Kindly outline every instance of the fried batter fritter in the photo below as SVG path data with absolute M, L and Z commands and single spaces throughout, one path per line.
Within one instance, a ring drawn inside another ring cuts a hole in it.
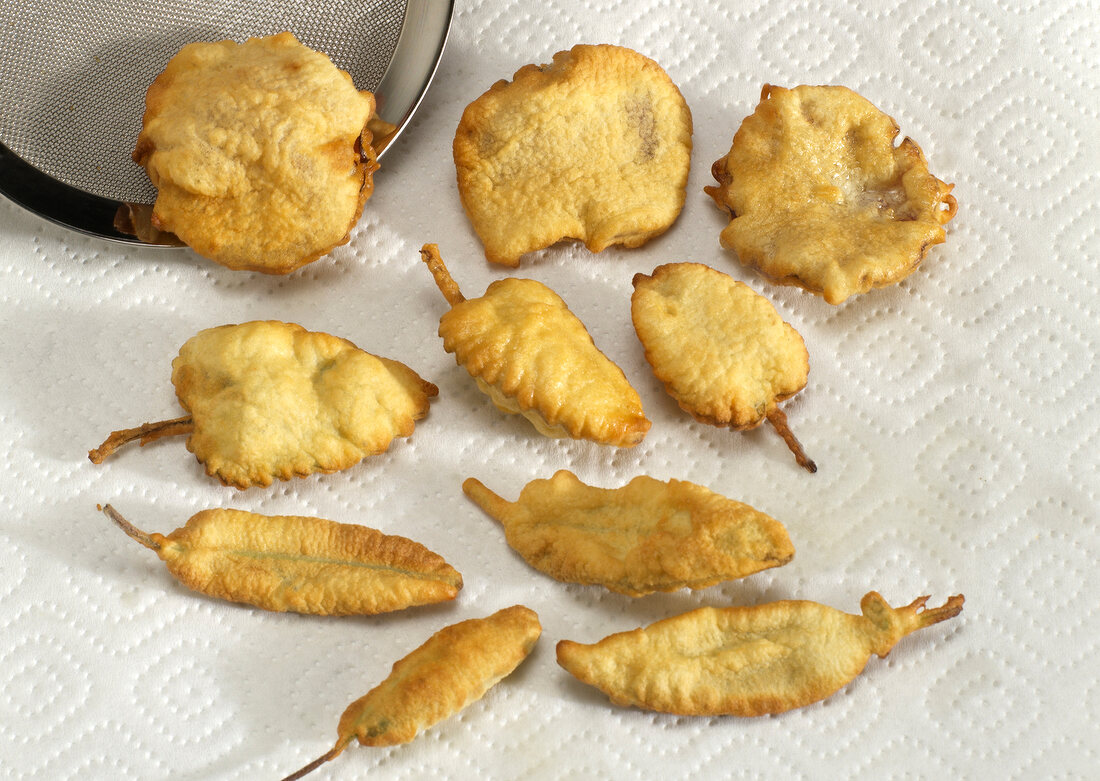
M 747 505 L 726 498 L 694 483 L 676 480 L 665 482 L 639 475 L 619 489 L 603 489 L 583 484 L 573 473 L 561 469 L 550 480 L 534 480 L 524 487 L 517 502 L 509 503 L 472 477 L 463 483 L 464 492 L 504 527 L 507 541 L 533 567 L 563 582 L 599 585 L 633 597 L 685 588 L 700 589 L 790 562 L 795 551 L 781 523 Z
M 259 321 L 206 329 L 187 341 L 173 363 L 172 379 L 181 406 L 191 414 L 178 419 L 116 432 L 88 456 L 97 464 L 128 440 L 141 439 L 141 444 L 170 435 L 188 433 L 187 446 L 213 477 L 239 488 L 270 485 L 274 480 L 347 469 L 367 456 L 385 452 L 394 438 L 410 436 L 416 421 L 425 417 L 437 388 L 399 362 L 366 353 L 347 340 L 279 321 Z
M 676 263 L 659 266 L 651 276 L 635 274 L 631 307 L 633 323 L 655 373 L 683 409 L 699 421 L 736 430 L 752 429 L 767 419 L 787 443 L 801 466 L 814 473 L 817 465 L 806 457 L 777 404 L 804 389 L 809 371 L 808 356 L 803 339 L 793 327 L 783 321 L 771 303 L 744 284 L 703 264 Z
M 184 526 L 166 535 L 141 532 L 107 504 L 102 510 L 131 537 L 158 554 L 170 571 L 183 585 L 208 596 L 251 605 L 267 610 L 323 615 L 375 614 L 454 599 L 462 585 L 462 577 L 443 558 L 415 541 L 361 526 L 302 516 L 269 516 L 229 509 L 204 510 L 191 517 Z
M 289 32 L 239 43 L 231 41 L 189 44 L 173 57 L 148 90 L 142 129 L 132 158 L 145 169 L 158 192 L 152 217 L 153 228 L 172 232 L 198 253 L 230 268 L 284 274 L 320 257 L 346 241 L 372 191 L 372 172 L 378 168 L 367 127 L 376 106 L 372 94 L 355 90 L 349 74 L 336 68 L 326 56 L 306 48 Z
M 563 639 L 557 646 L 558 663 L 582 681 L 601 689 L 615 704 L 683 715 L 722 715 L 755 716 L 783 712 L 822 700 L 840 689 L 860 673 L 873 653 L 884 658 L 905 635 L 960 614 L 964 600 L 962 595 L 952 597 L 940 608 L 923 609 L 928 597 L 920 597 L 911 604 L 895 610 L 879 594 L 870 591 L 861 601 L 862 616 L 853 615 L 810 601 L 781 601 L 749 607 L 701 608 L 632 631 L 613 634 L 590 646 Z
M 425 245 L 421 253 L 443 295 L 453 308 L 440 318 L 439 333 L 446 349 L 474 377 L 480 389 L 504 412 L 523 414 L 544 436 L 582 439 L 628 448 L 641 441 L 652 424 L 645 418 L 639 397 L 619 367 L 606 357 L 594 344 L 585 327 L 555 292 L 536 280 L 509 278 L 494 281 L 480 298 L 466 300 L 446 268 L 434 244 Z
M 384 681 L 346 709 L 339 721 L 337 743 L 330 751 L 283 781 L 293 781 L 339 755 L 355 739 L 367 746 L 390 746 L 410 742 L 420 732 L 451 716 L 482 697 L 489 689 L 513 671 L 529 654 L 542 632 L 536 612 L 516 604 L 482 619 L 469 619 L 444 628 L 419 647 L 393 665 L 391 673 Z
M 722 246 L 735 250 L 740 260 L 781 284 L 796 285 L 823 296 L 830 304 L 839 304 L 851 296 L 900 281 L 916 269 L 930 246 L 945 241 L 944 224 L 953 218 L 958 207 L 950 186 L 930 174 L 921 148 L 907 137 L 896 148 L 897 123 L 855 92 L 840 86 L 800 86 L 790 90 L 765 84 L 760 104 L 736 132 L 730 152 L 712 166 L 718 186 L 704 188 L 733 219 L 720 235 Z
M 521 256 L 568 238 L 579 239 L 594 253 L 614 244 L 636 247 L 671 227 L 683 206 L 690 163 L 692 124 L 690 111 L 676 86 L 655 62 L 627 48 L 609 45 L 579 45 L 555 55 L 550 65 L 527 65 L 516 72 L 511 82 L 499 81 L 465 109 L 453 145 L 460 197 L 489 261 L 517 267 Z

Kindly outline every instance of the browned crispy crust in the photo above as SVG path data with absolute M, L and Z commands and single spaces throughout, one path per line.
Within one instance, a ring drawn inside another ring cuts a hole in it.
M 944 225 L 955 216 L 958 206 L 950 185 L 931 175 L 920 147 L 907 137 L 895 148 L 898 124 L 850 89 L 834 86 L 800 86 L 791 90 L 764 84 L 759 105 L 737 131 L 730 152 L 711 167 L 717 185 L 703 188 L 732 219 L 721 235 L 722 246 L 735 250 L 739 260 L 779 284 L 797 286 L 823 296 L 828 303 L 839 304 L 849 297 L 898 282 L 916 269 L 930 246 L 945 241 Z
M 132 155 L 159 191 L 146 233 L 170 232 L 202 255 L 230 268 L 286 275 L 347 242 L 373 190 L 373 172 L 379 168 L 372 143 L 373 95 L 353 89 L 350 76 L 299 43 L 289 32 L 236 44 L 230 41 L 190 44 L 178 53 L 148 89 L 142 130 Z M 256 100 L 239 100 L 250 108 L 232 114 L 223 107 L 235 104 L 225 95 L 256 91 Z M 235 56 L 242 59 L 234 72 L 224 67 Z M 318 116 L 317 138 L 305 140 Z M 286 125 L 273 134 L 265 122 Z M 260 50 L 268 51 L 268 60 L 253 55 Z M 349 127 L 352 115 L 360 118 Z

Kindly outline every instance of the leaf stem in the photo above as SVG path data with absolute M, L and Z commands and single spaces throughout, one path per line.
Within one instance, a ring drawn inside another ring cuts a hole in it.
M 349 736 L 342 739 L 331 749 L 323 755 L 291 774 L 285 777 L 282 781 L 296 781 L 337 756 L 343 751 L 351 740 L 353 736 Z
M 134 440 L 140 440 L 139 444 L 143 446 L 151 442 L 164 437 L 192 433 L 194 426 L 192 416 L 185 416 L 175 419 L 143 424 L 139 427 L 115 431 L 97 448 L 89 451 L 88 456 L 93 463 L 100 464 L 104 459 L 112 454 L 120 447 Z
M 159 551 L 162 545 L 153 539 L 152 536 L 134 526 L 129 522 L 109 504 L 101 506 L 97 504 L 97 508 L 105 514 L 129 536 L 144 546 L 155 551 Z
M 427 265 L 436 283 L 446 300 L 453 306 L 466 300 L 459 288 L 447 269 L 440 255 L 436 244 L 425 244 L 420 251 L 423 260 Z
M 807 457 L 800 443 L 789 427 L 785 413 L 777 407 L 766 415 L 768 421 L 783 440 L 794 455 L 798 464 L 811 473 L 816 473 L 817 469 L 815 462 Z

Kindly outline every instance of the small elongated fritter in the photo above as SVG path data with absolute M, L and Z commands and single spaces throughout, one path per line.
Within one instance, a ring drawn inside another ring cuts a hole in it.
M 550 480 L 533 480 L 525 486 L 516 502 L 508 502 L 471 477 L 462 484 L 464 492 L 503 526 L 508 543 L 533 567 L 563 582 L 600 585 L 631 597 L 683 588 L 700 589 L 790 562 L 795 551 L 783 526 L 770 516 L 690 482 L 675 480 L 664 482 L 640 475 L 619 489 L 604 489 L 585 485 L 573 473 L 561 469 Z
M 196 252 L 230 268 L 284 274 L 314 260 L 346 241 L 372 191 L 372 173 L 378 168 L 368 126 L 376 105 L 372 93 L 356 90 L 348 73 L 338 69 L 325 55 L 306 48 L 290 32 L 238 42 L 190 43 L 172 58 L 148 90 L 142 128 L 133 155 L 158 190 L 151 221 L 153 229 L 172 232 Z
M 184 526 L 167 535 L 145 533 L 128 522 L 108 504 L 101 509 L 132 538 L 158 554 L 174 577 L 187 587 L 211 597 L 252 605 L 266 610 L 324 615 L 375 614 L 454 599 L 462 585 L 461 575 L 438 555 L 417 542 L 361 526 L 338 523 L 320 518 L 293 516 L 269 516 L 229 509 L 204 510 L 191 517 Z
M 765 84 L 757 110 L 742 122 L 727 156 L 717 161 L 711 170 L 719 186 L 704 189 L 732 218 L 721 234 L 721 245 L 736 252 L 739 260 L 781 284 L 794 285 L 823 296 L 829 304 L 839 304 L 851 296 L 900 281 L 916 269 L 930 246 L 946 241 L 943 225 L 954 217 L 958 206 L 950 185 L 930 174 L 921 148 L 907 137 L 896 147 L 897 122 L 855 92 L 840 86 L 799 86 L 792 90 Z
M 653 370 L 682 408 L 701 422 L 741 431 L 754 428 L 767 419 L 791 449 L 800 465 L 815 473 L 817 465 L 806 457 L 778 404 L 805 388 L 809 369 L 808 354 L 802 336 L 780 316 L 771 303 L 744 284 L 703 264 L 676 263 L 659 266 L 651 275 L 635 274 L 631 306 L 633 324 Z
M 690 165 L 692 126 L 691 114 L 679 90 L 657 63 L 632 50 L 612 45 L 580 45 L 555 54 L 550 65 L 527 65 L 516 72 L 511 82 L 499 81 L 465 109 L 454 139 L 453 152 L 462 204 L 491 262 L 517 267 L 523 254 L 550 246 L 563 239 L 580 239 L 592 253 L 613 245 L 636 247 L 667 230 L 681 212 Z
M 614 704 L 683 715 L 722 715 L 755 716 L 778 713 L 811 704 L 833 694 L 861 673 L 872 653 L 884 658 L 905 635 L 960 614 L 964 600 L 962 595 L 952 597 L 940 608 L 924 609 L 928 596 L 900 608 L 892 608 L 877 592 L 869 592 L 861 601 L 862 615 L 851 615 L 811 601 L 780 601 L 751 607 L 701 608 L 632 631 L 614 634 L 590 646 L 563 639 L 557 646 L 558 663 L 580 680 L 604 691 Z
M 445 350 L 453 355 L 501 411 L 522 414 L 545 436 L 582 439 L 628 448 L 641 441 L 651 425 L 643 412 L 640 398 L 620 369 L 596 347 L 585 327 L 557 294 L 537 280 L 510 278 L 494 281 L 480 298 L 466 299 L 448 272 L 434 244 L 428 244 L 420 251 L 438 286 L 452 308 L 441 317 L 439 331 Z
M 390 746 L 409 742 L 420 732 L 456 713 L 482 697 L 489 689 L 509 674 L 528 656 L 542 632 L 536 612 L 517 604 L 482 619 L 470 619 L 446 627 L 394 665 L 390 674 L 384 681 L 346 709 L 339 721 L 337 743 L 329 752 L 283 780 L 293 781 L 339 755 L 355 739 L 367 746 Z
M 180 403 L 189 416 L 115 432 L 88 456 L 97 464 L 124 443 L 137 439 L 143 444 L 168 435 L 189 434 L 187 445 L 211 476 L 238 488 L 270 485 L 274 480 L 347 469 L 367 456 L 385 452 L 394 438 L 412 435 L 415 421 L 424 418 L 438 389 L 401 363 L 364 352 L 345 339 L 279 321 L 257 321 L 236 325 L 227 325 L 204 330 L 185 342 L 173 364 L 172 380 Z

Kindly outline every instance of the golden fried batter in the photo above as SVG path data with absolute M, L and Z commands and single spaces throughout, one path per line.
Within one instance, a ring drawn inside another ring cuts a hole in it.
M 384 452 L 395 437 L 410 436 L 416 420 L 423 419 L 438 389 L 399 362 L 366 353 L 347 340 L 279 321 L 258 321 L 203 330 L 185 343 L 173 363 L 172 380 L 181 404 L 190 416 L 113 433 L 103 445 L 88 455 L 97 464 L 123 443 L 139 438 L 142 444 L 169 435 L 188 433 L 187 447 L 205 466 L 208 474 L 239 488 L 270 485 L 274 480 L 347 469 L 367 456 Z
M 573 473 L 561 469 L 550 480 L 535 480 L 524 486 L 517 503 L 508 502 L 471 477 L 462 484 L 464 492 L 504 526 L 507 541 L 533 567 L 563 582 L 600 585 L 631 597 L 683 588 L 698 589 L 788 563 L 795 552 L 781 523 L 745 504 L 725 498 L 697 484 L 675 480 L 664 482 L 640 475 L 619 489 L 603 489 L 585 485 Z
M 337 743 L 330 752 L 283 780 L 293 781 L 339 755 L 356 737 L 363 746 L 390 746 L 409 742 L 420 732 L 451 716 L 482 697 L 489 689 L 509 674 L 528 656 L 542 632 L 536 612 L 517 604 L 482 619 L 465 620 L 440 630 L 421 646 L 394 664 L 391 673 L 384 681 L 346 709 L 339 722 Z
M 372 191 L 372 174 L 377 168 L 367 125 L 376 107 L 372 94 L 355 90 L 349 74 L 336 68 L 325 55 L 312 51 L 287 32 L 238 44 L 232 41 L 189 44 L 173 57 L 148 90 L 142 130 L 132 157 L 145 168 L 158 192 L 152 219 L 155 229 L 171 231 L 198 253 L 231 268 L 283 274 L 312 261 L 346 241 Z
M 743 430 L 754 428 L 767 419 L 778 431 L 804 468 L 816 472 L 816 465 L 805 456 L 777 404 L 804 388 L 810 364 L 803 339 L 793 327 L 783 321 L 771 303 L 742 283 L 707 266 L 693 262 L 660 265 L 651 276 L 636 274 L 631 304 L 633 324 L 654 372 L 683 409 L 701 422 Z
M 780 284 L 796 285 L 823 296 L 830 304 L 839 304 L 851 296 L 900 281 L 914 271 L 931 245 L 945 241 L 944 224 L 955 216 L 957 205 L 950 186 L 929 173 L 921 148 L 907 137 L 896 148 L 897 123 L 855 92 L 840 86 L 800 86 L 790 90 L 765 84 L 760 104 L 738 129 L 729 154 L 715 163 L 712 170 L 719 186 L 704 188 L 733 218 L 721 234 L 722 246 L 735 250 L 742 263 L 752 266 Z
M 493 282 L 481 298 L 465 300 L 432 243 L 420 250 L 439 287 L 452 308 L 441 317 L 439 329 L 446 351 L 452 353 L 501 411 L 525 415 L 541 434 L 552 437 L 569 437 L 629 448 L 642 440 L 651 425 L 643 412 L 640 399 L 619 367 L 597 349 L 583 324 L 554 292 L 536 280 L 508 278 Z
M 964 599 L 958 594 L 936 609 L 923 609 L 928 597 L 922 597 L 902 608 L 892 609 L 879 594 L 870 591 L 861 601 L 862 616 L 852 615 L 809 601 L 782 601 L 750 607 L 702 608 L 657 622 L 645 628 L 611 635 L 590 646 L 564 640 L 557 645 L 558 663 L 580 680 L 608 694 L 612 703 L 683 715 L 722 715 L 755 716 L 783 712 L 819 701 L 834 693 L 862 672 L 872 653 L 884 658 L 899 640 L 910 633 L 960 614 Z
M 683 206 L 690 163 L 692 124 L 690 111 L 676 86 L 655 62 L 627 48 L 609 45 L 579 45 L 555 55 L 550 65 L 527 65 L 516 72 L 511 82 L 499 81 L 465 109 L 453 145 L 460 197 L 474 228 L 483 243 L 489 261 L 517 267 L 521 256 L 568 238 L 579 239 L 594 253 L 614 244 L 636 247 L 671 227 Z
M 375 614 L 454 599 L 462 585 L 462 576 L 439 556 L 420 544 L 403 537 L 387 535 L 370 528 L 309 517 L 264 515 L 228 509 L 204 510 L 191 517 L 184 526 L 167 535 L 143 533 L 120 516 L 109 504 L 101 509 L 131 537 L 157 553 L 174 576 L 186 587 L 212 597 L 249 604 L 266 610 L 325 615 Z

